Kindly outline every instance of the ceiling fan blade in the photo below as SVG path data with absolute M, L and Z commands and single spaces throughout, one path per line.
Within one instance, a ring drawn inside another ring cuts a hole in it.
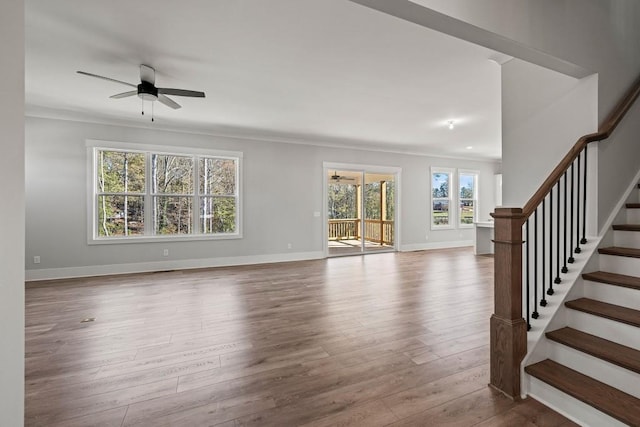
M 142 64 L 140 67 L 140 77 L 141 81 L 150 82 L 153 86 L 155 83 L 155 71 L 152 67 Z
M 133 96 L 138 94 L 138 93 L 137 89 L 136 91 L 129 91 L 117 94 L 110 96 L 110 98 L 117 99 L 125 98 L 128 97 Z
M 157 97 L 157 100 L 167 106 L 174 109 L 178 109 L 182 107 L 177 103 L 171 99 L 164 95 L 159 93 Z
M 193 97 L 200 97 L 204 98 L 205 94 L 204 92 L 188 90 L 181 89 L 165 88 L 158 88 L 158 93 L 161 94 L 178 96 Z
M 86 72 L 82 71 L 77 71 L 78 74 L 80 74 L 105 80 L 114 82 L 137 88 L 137 85 L 122 81 L 106 77 Z

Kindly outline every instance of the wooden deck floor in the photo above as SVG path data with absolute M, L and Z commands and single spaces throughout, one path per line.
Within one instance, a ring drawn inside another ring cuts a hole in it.
M 26 294 L 26 426 L 279 426 L 474 426 L 569 426 L 574 424 L 532 400 L 514 403 L 488 388 L 488 327 L 492 304 L 493 259 L 474 256 L 469 248 L 409 253 L 392 253 L 301 262 L 72 280 L 29 285 Z

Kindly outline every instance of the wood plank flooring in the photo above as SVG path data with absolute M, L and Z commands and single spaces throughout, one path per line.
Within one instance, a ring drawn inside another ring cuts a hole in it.
M 276 264 L 79 279 L 28 284 L 26 292 L 26 426 L 334 426 L 515 426 L 567 426 L 576 425 L 531 399 L 515 403 L 488 388 L 488 329 L 493 300 L 493 258 L 474 256 L 470 248 L 405 253 L 390 253 Z

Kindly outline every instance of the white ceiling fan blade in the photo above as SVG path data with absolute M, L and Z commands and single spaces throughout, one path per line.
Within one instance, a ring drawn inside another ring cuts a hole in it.
M 125 98 L 128 97 L 132 96 L 137 95 L 138 91 L 136 90 L 134 91 L 129 91 L 117 94 L 110 96 L 110 98 L 117 99 Z
M 144 64 L 140 66 L 140 77 L 141 81 L 144 81 L 152 84 L 153 86 L 155 83 L 155 72 L 154 68 L 151 67 Z
M 157 98 L 159 102 L 160 102 L 169 107 L 173 109 L 177 109 L 181 108 L 181 106 L 173 100 L 162 94 L 158 94 Z

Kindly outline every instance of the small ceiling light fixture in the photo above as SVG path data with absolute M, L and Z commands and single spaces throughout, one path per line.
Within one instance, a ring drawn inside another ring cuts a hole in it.
M 448 127 L 450 130 L 454 129 L 454 121 L 452 120 L 450 120 L 446 123 L 448 123 Z
M 471 146 L 467 146 L 466 149 L 469 150 L 473 149 L 473 147 Z

